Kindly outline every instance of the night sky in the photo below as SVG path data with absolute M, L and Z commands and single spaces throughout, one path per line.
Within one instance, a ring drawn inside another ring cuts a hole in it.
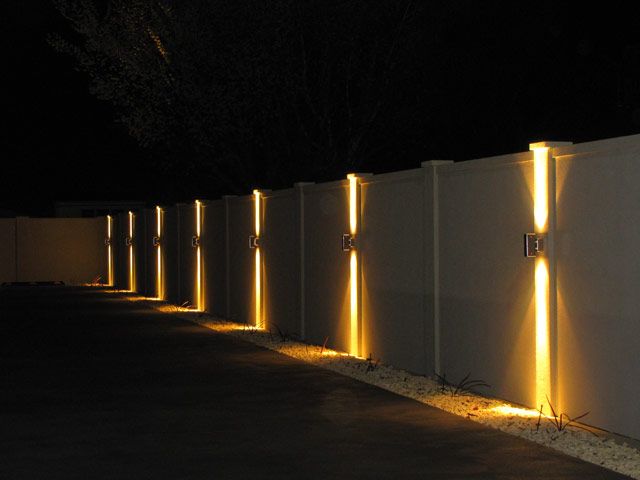
M 629 8 L 609 1 L 598 9 L 581 4 L 579 8 L 554 2 L 492 2 L 454 1 L 424 9 L 416 20 L 418 26 L 414 49 L 406 53 L 413 67 L 403 73 L 403 88 L 396 90 L 397 102 L 383 112 L 383 122 L 393 123 L 398 115 L 393 106 L 413 109 L 405 133 L 398 141 L 397 156 L 374 157 L 364 165 L 362 171 L 382 172 L 417 167 L 420 161 L 432 159 L 464 160 L 526 150 L 530 141 L 548 140 L 586 141 L 640 133 L 640 36 L 637 17 Z M 48 215 L 54 200 L 166 200 L 189 200 L 197 195 L 215 198 L 225 191 L 196 189 L 189 195 L 189 185 L 176 189 L 173 176 L 154 168 L 154 153 L 139 146 L 116 121 L 112 106 L 91 96 L 87 76 L 75 70 L 73 60 L 54 51 L 45 40 L 50 32 L 65 32 L 68 27 L 47 0 L 5 1 L 11 27 L 6 30 L 3 52 L 2 127 L 3 145 L 0 199 L 0 214 Z M 314 178 L 298 178 L 302 181 L 325 180 Z M 260 184 L 264 188 L 281 186 Z

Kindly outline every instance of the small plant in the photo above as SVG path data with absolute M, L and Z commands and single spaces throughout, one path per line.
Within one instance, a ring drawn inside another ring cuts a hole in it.
M 558 416 L 552 404 L 547 395 L 547 402 L 550 408 L 552 414 L 551 418 L 547 416 L 547 420 L 553 425 L 557 432 L 561 432 L 565 430 L 570 426 L 576 428 L 589 432 L 597 437 L 598 435 L 594 432 L 587 428 L 581 425 L 576 423 L 579 419 L 583 418 L 591 412 L 584 413 L 572 419 L 568 414 L 562 413 Z M 540 410 L 542 412 L 542 405 Z
M 370 353 L 366 360 L 367 364 L 365 372 L 368 373 L 376 370 L 379 364 L 379 359 L 375 360 L 373 358 L 371 353 Z
M 297 339 L 297 335 L 290 333 L 286 330 L 282 330 L 278 325 L 274 323 L 274 325 L 276 329 L 282 343 L 286 343 L 288 341 L 292 341 Z
M 457 383 L 449 382 L 446 378 L 446 374 L 440 375 L 436 374 L 440 384 L 439 391 L 444 394 L 447 394 L 453 397 L 465 395 L 469 395 L 472 389 L 483 387 L 490 387 L 490 385 L 479 379 L 470 379 L 471 373 L 468 373 L 464 378 Z
M 320 356 L 322 356 L 324 351 L 326 348 L 327 343 L 329 339 L 328 335 L 325 339 L 323 344 L 320 350 Z
M 543 409 L 543 404 L 541 404 L 540 407 L 539 412 L 539 416 L 536 425 L 536 432 L 538 432 L 541 424 L 542 413 Z

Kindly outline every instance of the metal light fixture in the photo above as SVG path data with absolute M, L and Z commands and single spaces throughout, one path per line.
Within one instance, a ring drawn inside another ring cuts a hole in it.
M 544 234 L 528 233 L 524 235 L 524 257 L 536 257 L 540 255 L 544 254 L 545 238 Z

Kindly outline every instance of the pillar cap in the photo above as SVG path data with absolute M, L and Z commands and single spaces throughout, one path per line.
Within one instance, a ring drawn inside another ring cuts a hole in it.
M 529 143 L 529 150 L 533 150 L 541 148 L 553 148 L 571 145 L 573 144 L 573 142 L 563 141 L 538 141 L 540 142 Z
M 427 160 L 429 161 L 425 161 L 421 162 L 421 167 L 431 167 L 443 165 L 448 165 L 454 163 L 452 160 Z

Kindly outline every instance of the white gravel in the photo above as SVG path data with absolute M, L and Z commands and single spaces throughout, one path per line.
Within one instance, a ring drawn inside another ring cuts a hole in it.
M 477 422 L 555 449 L 567 454 L 621 473 L 640 480 L 640 449 L 636 448 L 640 444 L 637 440 L 629 439 L 591 428 L 594 433 L 571 426 L 559 432 L 552 422 L 553 418 L 541 417 L 538 411 L 528 409 L 497 399 L 470 393 L 454 396 L 441 390 L 441 386 L 437 381 L 384 364 L 378 364 L 373 368 L 372 362 L 343 353 L 289 339 L 285 341 L 277 334 L 218 319 L 208 315 L 165 304 L 152 302 L 152 306 L 166 312 L 172 312 L 181 317 L 216 331 L 232 335 L 294 358 L 331 370 Z M 132 300 L 140 300 L 142 297 L 128 297 Z

